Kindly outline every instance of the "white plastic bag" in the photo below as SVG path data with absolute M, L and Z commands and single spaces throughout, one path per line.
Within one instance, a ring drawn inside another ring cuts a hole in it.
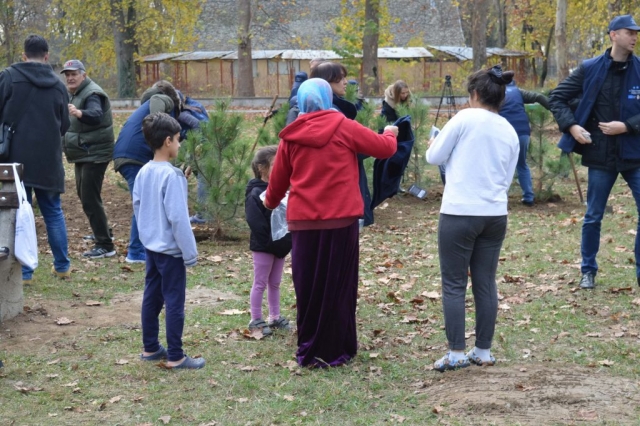
M 286 212 L 288 200 L 289 193 L 288 190 L 284 197 L 278 206 L 272 211 L 271 218 L 271 230 L 272 240 L 275 241 L 281 239 L 289 232 L 286 217 Z M 264 201 L 266 195 L 266 191 L 260 195 L 260 199 Z
M 34 215 L 31 204 L 28 202 L 23 182 L 19 180 L 17 169 L 15 164 L 13 164 L 13 170 L 15 181 L 16 191 L 18 195 L 19 205 L 16 214 L 15 243 L 14 252 L 16 258 L 20 264 L 29 268 L 34 269 L 38 266 L 38 254 L 37 239 Z

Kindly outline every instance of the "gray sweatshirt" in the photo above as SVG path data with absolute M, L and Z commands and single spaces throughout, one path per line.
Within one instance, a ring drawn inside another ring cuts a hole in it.
M 197 261 L 197 247 L 189 219 L 187 199 L 187 181 L 182 171 L 167 162 L 150 161 L 142 167 L 136 178 L 132 195 L 134 212 L 137 222 L 139 237 L 146 249 L 155 252 L 183 258 L 185 266 L 194 266 Z

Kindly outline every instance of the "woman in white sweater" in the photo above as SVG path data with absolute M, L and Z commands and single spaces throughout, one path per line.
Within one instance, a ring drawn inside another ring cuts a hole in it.
M 428 162 L 435 165 L 446 165 L 447 177 L 440 213 L 438 239 L 445 325 L 449 352 L 434 363 L 434 369 L 441 371 L 467 367 L 472 363 L 479 365 L 492 365 L 496 362 L 490 350 L 495 328 L 498 302 L 495 278 L 500 251 L 507 230 L 507 193 L 513 178 L 519 152 L 519 141 L 515 130 L 498 112 L 505 96 L 505 86 L 513 79 L 513 71 L 503 72 L 499 65 L 492 68 L 478 71 L 468 78 L 467 86 L 471 108 L 460 111 L 444 127 L 435 139 L 431 141 L 426 156 Z M 476 313 L 476 336 L 475 347 L 465 355 L 465 298 L 469 270 L 470 270 Z

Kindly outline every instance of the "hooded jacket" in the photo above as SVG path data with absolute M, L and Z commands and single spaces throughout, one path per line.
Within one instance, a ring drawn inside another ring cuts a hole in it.
M 290 252 L 292 245 L 290 232 L 280 240 L 273 241 L 271 234 L 271 210 L 266 209 L 259 195 L 267 189 L 267 182 L 260 179 L 254 178 L 248 182 L 245 193 L 245 218 L 251 230 L 250 237 L 250 250 L 257 252 L 264 252 L 272 254 L 279 258 L 283 258 Z
M 333 229 L 347 226 L 363 215 L 364 206 L 359 184 L 357 153 L 362 153 L 378 158 L 388 158 L 396 152 L 396 138 L 390 130 L 380 135 L 354 121 L 347 119 L 342 113 L 329 109 L 301 115 L 295 121 L 280 132 L 281 139 L 271 174 L 266 195 L 265 204 L 268 208 L 275 208 L 290 187 L 289 201 L 287 207 L 287 219 L 290 230 Z
M 291 99 L 295 96 L 297 96 L 298 89 L 302 83 L 308 79 L 308 76 L 306 72 L 302 71 L 295 73 L 294 82 L 291 91 L 289 99 L 289 100 L 291 104 Z
M 8 162 L 24 163 L 24 175 L 23 179 L 25 186 L 60 193 L 64 192 L 64 172 L 62 158 L 62 137 L 70 126 L 68 110 L 69 100 L 66 87 L 61 80 L 53 71 L 50 65 L 46 63 L 28 61 L 14 64 L 0 73 L 0 118 L 2 122 L 16 122 L 17 126 L 12 140 Z M 12 112 L 25 110 L 22 117 L 12 117 Z M 32 100 L 28 100 L 32 88 L 34 88 Z M 30 102 L 25 108 L 23 102 Z

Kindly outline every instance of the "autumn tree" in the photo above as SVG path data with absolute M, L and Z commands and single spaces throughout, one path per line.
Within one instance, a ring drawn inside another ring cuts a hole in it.
M 362 86 L 362 91 L 365 96 L 380 94 L 380 83 L 378 73 L 378 60 L 379 24 L 380 0 L 365 0 L 365 21 L 363 33 L 363 52 L 362 69 L 363 73 Z
M 565 79 L 569 74 L 569 70 L 567 54 L 567 0 L 557 0 L 555 34 L 556 50 L 556 59 L 558 71 L 558 80 L 561 81 Z
M 100 71 L 104 77 L 110 76 L 111 70 L 115 69 L 118 77 L 117 91 L 119 97 L 135 97 L 136 85 L 136 71 L 135 62 L 136 56 L 164 52 L 190 49 L 195 40 L 193 32 L 201 10 L 202 0 L 105 0 L 97 1 L 75 0 L 52 0 L 52 6 L 54 30 L 63 36 L 64 56 L 82 59 L 90 70 Z
M 23 41 L 29 33 L 36 32 L 48 39 L 48 36 L 44 31 L 48 17 L 46 14 L 48 3 L 46 0 L 0 0 L 0 54 L 3 68 L 19 60 L 23 47 Z
M 487 46 L 487 27 L 489 4 L 489 0 L 475 0 L 474 4 L 475 9 L 474 18 L 472 26 L 472 33 L 473 65 L 473 70 L 479 70 L 485 66 L 487 58 L 486 50 Z
M 331 20 L 329 25 L 333 27 L 337 36 L 337 41 L 326 47 L 335 51 L 345 58 L 353 58 L 363 53 L 363 44 L 365 37 L 365 28 L 369 34 L 368 43 L 373 42 L 374 33 L 377 28 L 378 46 L 391 46 L 393 42 L 393 36 L 390 32 L 390 28 L 392 19 L 389 12 L 387 0 L 380 0 L 370 3 L 369 15 L 366 14 L 366 5 L 370 0 L 341 0 L 341 12 L 339 16 Z M 373 73 L 373 65 L 369 63 L 364 74 Z M 352 66 L 359 61 L 346 60 L 347 65 Z M 369 58 L 371 58 L 372 47 L 368 46 Z M 377 17 L 377 25 L 373 17 L 374 13 Z M 374 2 L 377 7 L 377 14 L 374 8 Z M 375 51 L 377 57 L 377 45 Z
M 251 27 L 252 7 L 251 0 L 239 0 L 238 5 L 238 79 L 243 83 L 238 85 L 237 94 L 242 97 L 255 97 L 255 92 L 253 78 L 252 41 Z

